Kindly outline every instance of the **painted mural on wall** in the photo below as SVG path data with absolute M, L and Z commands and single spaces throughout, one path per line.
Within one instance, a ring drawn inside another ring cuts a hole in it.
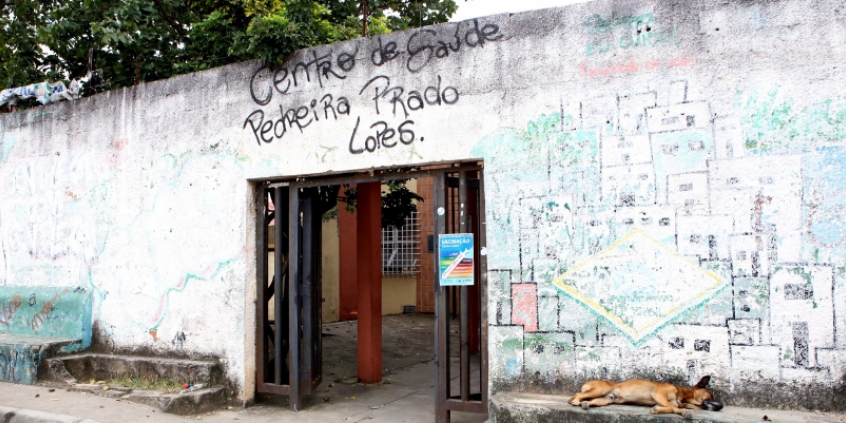
M 237 269 L 244 266 L 245 248 L 243 220 L 232 222 L 230 216 L 244 216 L 244 204 L 228 200 L 233 193 L 245 194 L 246 187 L 236 178 L 221 178 L 220 174 L 243 175 L 243 158 L 235 151 L 216 151 L 216 144 L 201 151 L 189 150 L 180 155 L 155 153 L 154 159 L 137 164 L 143 175 L 132 183 L 120 182 L 122 168 L 130 161 L 143 157 L 137 137 L 117 137 L 102 151 L 84 147 L 70 154 L 56 154 L 13 158 L 11 152 L 28 147 L 16 142 L 11 133 L 0 126 L 0 180 L 4 186 L 3 205 L 0 209 L 0 284 L 83 287 L 93 294 L 95 325 L 105 338 L 119 345 L 151 344 L 159 348 L 182 349 L 192 336 L 210 339 L 208 332 L 191 329 L 205 326 L 200 311 L 180 315 L 166 325 L 166 331 L 158 333 L 172 308 L 185 309 L 191 298 L 174 299 L 174 293 L 185 291 L 190 285 L 205 284 L 205 288 L 190 287 L 216 293 L 223 301 L 209 308 L 230 308 L 242 305 L 243 287 L 234 286 Z M 27 121 L 20 114 L 7 129 L 41 126 L 54 112 L 32 113 Z M 179 258 L 186 248 L 200 259 L 183 261 Z M 224 239 L 220 242 L 193 243 L 198 239 Z M 86 346 L 91 338 L 90 321 Z M 209 281 L 224 282 L 210 287 Z
M 81 287 L 71 288 L 49 288 L 0 286 L 0 381 L 24 384 L 32 384 L 36 382 L 39 365 L 46 354 L 51 351 L 69 352 L 88 347 L 91 343 L 92 303 L 91 292 Z
M 708 372 L 716 385 L 756 381 L 832 384 L 846 375 L 846 153 L 846 97 L 836 97 L 799 108 L 789 98 L 827 78 L 827 87 L 843 85 L 832 46 L 843 38 L 837 17 L 808 14 L 808 2 L 641 2 L 618 0 L 447 24 L 301 50 L 272 70 L 252 61 L 0 117 L 0 285 L 81 286 L 93 292 L 95 331 L 122 348 L 141 347 L 223 357 L 229 375 L 250 397 L 251 351 L 251 180 L 484 159 L 490 294 L 491 377 L 501 380 L 538 376 L 550 381 L 639 376 L 695 380 Z M 810 55 L 800 68 L 781 59 L 783 49 Z M 780 90 L 766 78 L 796 79 Z M 484 135 L 509 124 L 526 127 Z M 723 75 L 723 62 L 739 68 Z M 834 9 L 832 0 L 813 10 Z
M 0 286 L 0 335 L 19 335 L 79 340 L 82 347 L 89 347 L 91 340 L 91 325 L 92 303 L 91 292 L 82 287 L 70 288 L 57 288 Z
M 255 63 L 232 65 L 238 75 L 215 77 L 210 90 L 201 90 L 193 83 L 165 94 L 155 91 L 168 83 L 164 80 L 142 86 L 127 100 L 125 89 L 97 96 L 106 106 L 93 106 L 94 99 L 83 101 L 79 109 L 92 111 L 90 115 L 64 119 L 77 109 L 32 110 L 3 116 L 0 132 L 0 285 L 81 286 L 92 291 L 94 299 L 94 332 L 107 346 L 122 349 L 146 348 L 220 357 L 239 386 L 247 378 L 244 337 L 249 323 L 244 311 L 248 281 L 248 226 L 250 178 L 279 175 L 299 166 L 302 174 L 318 167 L 357 158 L 384 160 L 378 155 L 391 152 L 412 162 L 424 159 L 417 150 L 437 130 L 424 130 L 424 112 L 434 121 L 461 106 L 457 78 L 444 63 L 506 39 L 496 23 L 474 20 L 303 50 L 282 67 L 272 70 Z M 231 78 L 230 84 L 221 84 L 221 79 Z M 180 110 L 179 118 L 167 113 Z
M 846 201 L 843 194 L 846 182 L 846 102 L 839 98 L 796 110 L 774 90 L 766 95 L 737 93 L 733 116 L 715 116 L 707 99 L 687 99 L 687 81 L 675 81 L 668 88 L 671 92 L 624 92 L 570 103 L 563 99 L 561 111 L 530 122 L 525 130 L 506 130 L 482 140 L 473 152 L 486 158 L 489 258 L 498 269 L 490 271 L 492 338 L 499 351 L 491 367 L 495 379 L 538 377 L 551 381 L 592 378 L 665 377 L 693 381 L 708 373 L 725 387 L 748 381 L 831 384 L 846 376 Z
M 37 379 L 37 368 L 40 361 L 42 346 L 6 344 L 0 344 L 0 382 L 16 383 L 23 384 L 33 384 Z

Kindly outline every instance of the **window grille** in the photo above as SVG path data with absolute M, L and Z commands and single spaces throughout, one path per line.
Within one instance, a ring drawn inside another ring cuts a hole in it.
M 383 275 L 411 275 L 419 273 L 420 269 L 420 213 L 415 212 L 405 218 L 405 224 L 400 228 L 390 227 L 382 229 L 382 263 Z

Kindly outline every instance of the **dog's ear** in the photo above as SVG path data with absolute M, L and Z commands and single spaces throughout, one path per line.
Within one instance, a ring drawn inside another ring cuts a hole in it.
M 704 376 L 693 388 L 700 389 L 706 388 L 710 381 L 711 377 L 709 376 Z

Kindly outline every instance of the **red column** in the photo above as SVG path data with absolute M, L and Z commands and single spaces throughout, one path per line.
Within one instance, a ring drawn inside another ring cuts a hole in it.
M 339 317 L 341 321 L 353 320 L 357 319 L 358 305 L 358 274 L 357 265 L 358 261 L 357 250 L 357 222 L 356 215 L 345 210 L 345 203 L 339 203 L 338 210 L 339 225 Z
M 358 194 L 356 215 L 357 221 L 358 291 L 358 379 L 365 383 L 376 383 L 381 381 L 382 355 L 381 349 L 382 339 L 382 327 L 381 323 L 382 311 L 381 231 L 381 184 L 377 182 L 358 184 L 357 189 Z

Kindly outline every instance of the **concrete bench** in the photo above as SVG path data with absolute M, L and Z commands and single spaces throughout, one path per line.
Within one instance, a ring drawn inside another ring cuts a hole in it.
M 501 391 L 491 397 L 490 412 L 491 421 L 498 423 L 541 422 L 623 423 L 676 423 L 688 421 L 695 423 L 757 423 L 767 421 L 778 423 L 838 423 L 846 420 L 846 415 L 839 413 L 824 413 L 801 411 L 762 409 L 728 406 L 718 412 L 698 410 L 694 411 L 692 420 L 683 420 L 681 416 L 673 414 L 651 414 L 651 407 L 628 405 L 611 405 L 603 407 L 596 407 L 586 410 L 566 403 L 571 394 L 554 395 Z
M 26 384 L 34 384 L 37 380 L 39 371 L 46 359 L 59 353 L 76 351 L 90 346 L 92 331 L 92 297 L 90 291 L 83 288 L 63 287 L 22 287 L 0 286 L 0 382 L 8 382 Z

